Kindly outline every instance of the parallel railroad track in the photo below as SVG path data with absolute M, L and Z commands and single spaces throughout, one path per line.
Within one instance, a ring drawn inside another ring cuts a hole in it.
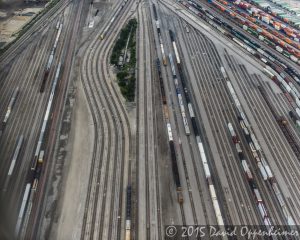
M 235 214 L 238 215 L 232 220 L 238 221 L 235 223 L 255 224 L 261 223 L 260 222 L 257 217 L 255 210 L 253 207 L 251 212 L 245 211 L 248 206 L 252 206 L 252 202 L 249 197 L 244 195 L 240 185 L 237 188 L 235 183 L 244 181 L 242 174 L 237 174 L 240 170 L 240 166 L 233 163 L 238 161 L 232 157 L 234 153 L 230 152 L 230 145 L 228 145 L 228 139 L 224 138 L 227 134 L 225 126 L 226 126 L 225 121 L 226 117 L 222 116 L 228 111 L 221 111 L 225 108 L 219 104 L 228 102 L 225 109 L 233 111 L 233 109 L 226 107 L 231 105 L 222 92 L 224 91 L 225 87 L 221 88 L 220 84 L 222 84 L 220 69 L 217 68 L 220 67 L 217 59 L 219 58 L 216 51 L 212 52 L 213 46 L 203 35 L 198 33 L 199 37 L 191 36 L 194 47 L 199 41 L 199 49 L 195 49 L 191 44 L 187 44 L 189 49 L 196 54 L 197 50 L 200 54 L 201 64 L 195 61 L 193 68 L 199 70 L 195 70 L 195 72 L 199 71 L 201 68 L 202 75 L 197 77 L 202 80 L 201 88 L 198 81 L 197 85 L 204 99 L 204 106 L 209 114 L 208 117 L 211 121 L 214 129 L 213 133 L 214 137 L 218 143 L 216 146 L 220 154 L 221 152 L 220 158 L 228 180 L 229 187 L 233 196 L 233 200 L 234 204 L 233 206 L 236 210 Z M 215 91 L 211 91 L 214 84 Z M 202 51 L 207 54 L 202 55 Z M 210 82 L 206 79 L 211 79 L 211 82 Z M 241 199 L 238 203 L 237 199 Z M 247 187 L 244 185 L 243 189 Z M 216 91 L 218 91 L 218 96 L 216 92 Z M 221 134 L 222 138 L 219 138 Z
M 113 30 L 109 31 L 101 43 L 99 37 L 103 29 L 100 31 L 95 33 L 94 39 L 91 43 L 88 51 L 83 60 L 83 64 L 81 72 L 82 83 L 91 109 L 96 130 L 95 132 L 94 147 L 92 166 L 96 166 L 91 172 L 89 181 L 84 218 L 82 229 L 81 239 L 91 239 L 94 237 L 113 239 L 120 239 L 122 228 L 122 224 L 124 217 L 124 209 L 122 209 L 124 196 L 123 186 L 124 170 L 124 164 L 131 141 L 129 122 L 126 111 L 119 97 L 119 93 L 112 82 L 109 70 L 109 66 L 106 63 L 111 46 L 117 36 L 112 34 Z M 129 1 L 119 15 L 115 22 L 120 21 L 124 22 L 129 17 L 127 13 L 134 1 Z M 117 28 L 118 32 L 121 28 L 121 24 Z M 110 195 L 111 200 L 107 199 Z M 110 152 L 105 154 L 106 150 Z M 100 69 L 98 67 L 100 62 Z
M 284 136 L 279 131 L 273 132 L 270 127 L 270 126 L 277 128 L 276 124 L 278 124 L 273 121 L 273 117 L 264 113 L 269 111 L 266 106 L 262 107 L 265 104 L 258 91 L 251 91 L 253 95 L 246 91 L 242 90 L 246 100 L 250 106 L 256 106 L 253 110 L 256 114 L 253 114 L 254 118 L 260 127 L 261 133 L 269 146 L 273 146 L 271 153 L 273 158 L 276 162 L 279 169 L 283 174 L 282 175 L 285 179 L 285 182 L 292 185 L 293 189 L 297 189 L 299 185 L 297 182 L 297 178 L 293 178 L 288 174 L 284 174 L 296 171 L 298 169 L 294 166 L 290 166 L 291 162 L 292 164 L 291 157 L 292 157 L 286 147 L 281 143 L 279 141 L 278 135 L 284 140 Z M 245 88 L 249 89 L 253 88 L 253 86 L 250 86 L 250 78 L 249 78 L 245 68 L 242 66 L 238 66 L 238 64 L 231 59 L 232 65 L 236 70 L 237 77 L 240 76 L 239 79 L 245 79 L 245 81 L 238 82 L 244 90 Z M 285 158 L 283 159 L 289 159 L 289 161 L 283 161 L 287 164 L 283 164 L 278 158 L 283 155 L 280 154 L 284 154 Z M 290 191 L 293 196 L 293 199 L 299 199 L 297 191 Z M 299 202 L 296 201 L 294 204 L 296 204 L 299 210 Z M 278 212 L 281 211 L 277 208 Z M 271 159 L 266 159 L 269 161 Z M 276 199 L 273 200 L 276 201 Z

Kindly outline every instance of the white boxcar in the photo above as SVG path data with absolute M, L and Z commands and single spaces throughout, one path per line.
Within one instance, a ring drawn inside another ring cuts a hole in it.
M 257 201 L 259 202 L 263 202 L 262 201 L 261 195 L 258 189 L 255 189 L 253 190 Z
M 169 141 L 173 141 L 172 131 L 171 128 L 171 124 L 169 123 L 167 123 L 167 128 Z

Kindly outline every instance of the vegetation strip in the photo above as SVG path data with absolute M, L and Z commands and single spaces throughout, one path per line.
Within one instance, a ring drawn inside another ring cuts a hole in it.
M 135 94 L 135 86 L 136 78 L 135 74 L 136 60 L 136 38 L 137 20 L 132 18 L 122 30 L 121 30 L 119 38 L 116 42 L 114 47 L 112 51 L 110 63 L 116 66 L 117 71 L 117 75 L 116 73 L 118 84 L 122 94 L 126 100 L 130 102 L 134 101 Z

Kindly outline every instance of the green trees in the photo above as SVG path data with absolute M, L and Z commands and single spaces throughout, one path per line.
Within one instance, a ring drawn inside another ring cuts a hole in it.
M 127 42 L 128 41 L 128 47 L 127 52 L 130 53 L 130 59 L 128 63 L 126 60 L 126 56 L 124 56 L 124 64 L 120 67 L 117 68 L 117 80 L 122 94 L 127 101 L 134 101 L 135 93 L 136 80 L 135 76 L 136 58 L 136 39 L 137 19 L 131 19 L 125 27 L 121 30 L 119 38 L 116 42 L 111 54 L 110 63 L 118 67 L 119 58 L 122 54 L 122 51 L 125 50 Z M 128 39 L 129 37 L 129 42 Z

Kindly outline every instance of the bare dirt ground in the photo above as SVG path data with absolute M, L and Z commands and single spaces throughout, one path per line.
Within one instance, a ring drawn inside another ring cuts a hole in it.
M 0 5 L 0 47 L 10 42 L 16 38 L 17 34 L 27 23 L 31 21 L 31 19 L 43 9 L 43 6 L 41 5 L 34 6 L 30 5 L 18 5 L 2 7 L 4 5 Z
M 53 184 L 53 189 L 57 189 L 53 193 L 53 198 L 55 198 L 59 195 L 60 199 L 51 203 L 52 207 L 48 206 L 48 212 L 44 224 L 44 228 L 47 228 L 46 233 L 43 237 L 43 239 L 79 239 L 81 232 L 81 225 L 83 217 L 89 177 L 93 149 L 94 127 L 81 83 L 79 80 L 76 87 L 75 94 L 72 98 L 74 102 L 71 105 L 73 113 L 63 120 L 68 122 L 68 124 L 71 128 L 66 135 L 62 134 L 61 138 L 67 139 L 67 143 L 62 150 L 62 145 L 60 143 L 59 152 L 64 152 L 63 161 L 63 166 L 55 166 L 60 169 L 55 174 L 56 180 L 60 182 L 58 189 L 54 180 Z M 52 214 L 52 223 L 47 227 L 47 223 L 50 224 Z M 53 213 L 53 207 L 57 209 Z M 62 168 L 64 169 L 62 174 Z

